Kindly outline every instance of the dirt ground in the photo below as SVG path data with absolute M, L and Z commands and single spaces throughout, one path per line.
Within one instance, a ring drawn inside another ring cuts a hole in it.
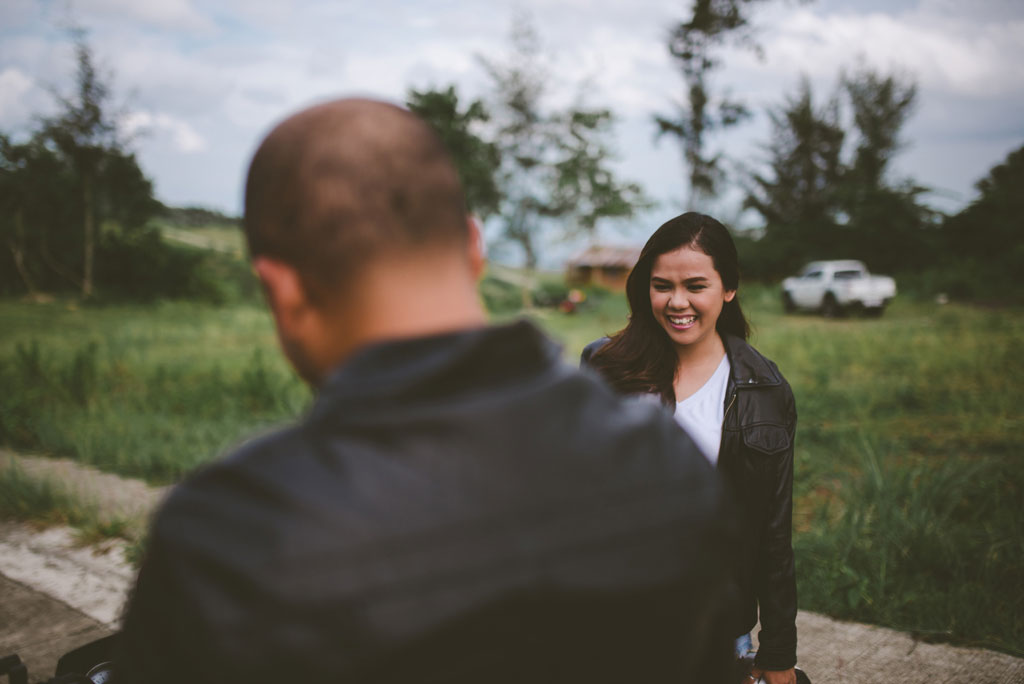
M 0 523 L 0 656 L 16 652 L 28 663 L 32 682 L 52 676 L 59 655 L 116 630 L 123 605 L 135 574 L 125 559 L 122 545 L 108 544 L 101 547 L 79 548 L 73 529 L 61 528 L 39 530 L 23 524 Z M 1024 684 L 1024 659 L 990 651 L 919 642 L 907 634 L 875 626 L 837 621 L 823 615 L 801 611 L 797 620 L 799 638 L 798 663 L 814 683 L 897 684 Z M 33 458 L 27 467 L 24 457 L 0 454 L 0 464 L 18 462 L 35 476 L 75 482 L 76 493 L 90 500 L 105 502 L 122 514 L 131 509 L 143 516 L 162 497 L 163 491 L 149 490 L 141 483 L 98 474 L 74 463 Z M 132 492 L 127 501 L 123 495 L 85 491 L 90 481 L 107 491 Z

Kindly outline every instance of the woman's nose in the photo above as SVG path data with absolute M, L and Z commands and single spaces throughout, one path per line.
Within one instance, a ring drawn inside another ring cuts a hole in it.
M 687 293 L 684 291 L 676 291 L 671 294 L 669 301 L 669 307 L 675 309 L 685 309 L 689 305 Z

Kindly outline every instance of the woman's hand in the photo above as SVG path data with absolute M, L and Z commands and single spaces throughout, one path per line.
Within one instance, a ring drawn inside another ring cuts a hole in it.
M 795 668 L 779 671 L 771 670 L 763 670 L 754 666 L 751 671 L 750 675 L 751 681 L 756 681 L 761 677 L 766 684 L 796 684 Z

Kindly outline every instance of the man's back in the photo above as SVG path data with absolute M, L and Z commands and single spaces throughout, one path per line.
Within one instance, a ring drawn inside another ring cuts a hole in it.
M 474 682 L 515 681 L 713 681 L 725 676 L 731 665 L 731 636 L 721 629 L 731 601 L 727 554 L 732 537 L 715 474 L 670 417 L 651 405 L 623 402 L 591 378 L 559 363 L 555 349 L 528 324 L 521 324 L 378 344 L 359 351 L 329 378 L 309 418 L 298 426 L 252 443 L 177 489 L 155 523 L 151 544 L 125 624 L 118 681 Z

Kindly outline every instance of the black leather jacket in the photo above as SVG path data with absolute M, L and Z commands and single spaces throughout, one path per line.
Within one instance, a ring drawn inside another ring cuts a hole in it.
M 718 468 L 733 489 L 740 508 L 744 540 L 740 553 L 737 582 L 741 593 L 741 610 L 735 626 L 736 636 L 750 631 L 757 622 L 760 608 L 761 629 L 756 663 L 761 668 L 775 670 L 787 669 L 796 663 L 796 626 L 797 600 L 792 543 L 792 506 L 793 448 L 797 414 L 791 388 L 775 364 L 739 337 L 724 335 L 723 340 L 731 367 L 727 390 Z M 587 345 L 582 356 L 583 365 L 608 340 L 604 338 Z

